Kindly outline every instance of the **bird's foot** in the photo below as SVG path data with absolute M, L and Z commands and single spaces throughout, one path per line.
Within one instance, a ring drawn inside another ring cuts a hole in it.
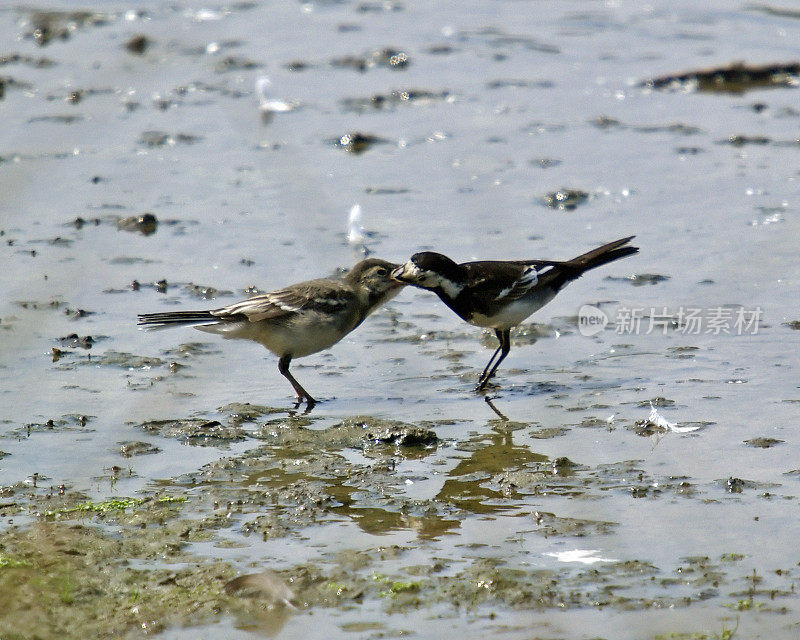
M 487 387 L 491 378 L 492 377 L 481 377 L 477 385 L 474 390 L 477 393 L 487 393 Z
M 293 409 L 296 410 L 305 403 L 306 405 L 306 409 L 303 413 L 307 413 L 317 404 L 317 400 L 310 396 L 298 396 L 294 405 Z

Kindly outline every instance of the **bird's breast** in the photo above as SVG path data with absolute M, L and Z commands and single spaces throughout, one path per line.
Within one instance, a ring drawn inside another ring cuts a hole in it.
M 251 340 L 259 343 L 279 357 L 289 355 L 295 358 L 303 357 L 326 349 L 334 345 L 357 326 L 359 317 L 355 309 L 347 309 L 345 313 L 332 314 L 315 311 L 308 311 L 279 318 L 252 322 L 245 321 L 232 323 L 220 323 L 216 325 L 206 325 L 197 328 L 212 333 L 217 333 L 226 338 Z
M 498 305 L 491 309 L 479 310 L 474 310 L 468 320 L 471 324 L 482 327 L 505 330 L 519 325 L 532 314 L 553 299 L 555 294 L 549 288 L 540 290 L 523 298 L 504 305 Z

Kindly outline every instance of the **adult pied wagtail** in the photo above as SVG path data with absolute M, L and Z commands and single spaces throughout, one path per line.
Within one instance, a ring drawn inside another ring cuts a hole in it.
M 344 276 L 312 280 L 295 284 L 273 292 L 259 295 L 223 308 L 204 311 L 177 311 L 138 315 L 139 324 L 153 328 L 162 328 L 180 325 L 196 325 L 197 329 L 229 338 L 248 339 L 259 343 L 279 357 L 278 370 L 292 385 L 300 402 L 306 401 L 310 408 L 316 401 L 291 374 L 288 368 L 292 359 L 306 356 L 329 348 L 357 327 L 377 307 L 395 296 L 405 284 L 391 278 L 391 273 L 399 265 L 371 257 L 358 263 Z
M 526 318 L 552 300 L 565 285 L 591 269 L 638 252 L 638 247 L 626 246 L 635 236 L 630 236 L 602 246 L 568 261 L 531 260 L 511 261 L 483 261 L 458 264 L 446 256 L 433 252 L 419 252 L 392 273 L 392 277 L 404 283 L 436 293 L 442 301 L 460 317 L 472 325 L 494 329 L 500 343 L 480 377 L 477 391 L 484 388 L 510 350 L 510 329 L 522 323 Z

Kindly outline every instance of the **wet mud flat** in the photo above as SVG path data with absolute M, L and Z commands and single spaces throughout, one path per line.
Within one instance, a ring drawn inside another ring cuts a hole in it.
M 798 628 L 798 377 L 797 155 L 799 15 L 782 7 L 678 2 L 667 8 L 565 2 L 532 9 L 517 2 L 441 4 L 410 2 L 233 3 L 205 8 L 182 2 L 76 9 L 70 2 L 0 6 L 0 261 L 0 637 L 326 638 L 473 637 L 572 639 L 795 639 Z M 429 248 L 459 258 L 569 258 L 604 241 L 636 233 L 640 256 L 580 279 L 512 335 L 513 348 L 484 398 L 471 390 L 496 344 L 495 336 L 460 322 L 435 297 L 407 289 L 333 350 L 293 363 L 293 371 L 322 401 L 309 412 L 295 406 L 273 359 L 256 348 L 187 331 L 143 333 L 135 328 L 136 313 L 216 307 L 310 277 L 339 273 L 367 253 L 398 262 Z M 603 324 L 586 336 L 580 310 L 586 304 Z M 363 228 L 347 228 L 352 205 L 363 207 Z
M 253 445 L 241 456 L 226 456 L 190 474 L 158 481 L 137 495 L 97 501 L 66 486 L 52 487 L 43 479 L 3 487 L 0 514 L 8 524 L 0 544 L 0 593 L 5 604 L 0 621 L 7 637 L 119 637 L 191 627 L 196 637 L 214 637 L 216 624 L 232 625 L 242 637 L 279 635 L 282 629 L 311 634 L 321 618 L 335 637 L 398 637 L 414 631 L 408 624 L 429 624 L 444 631 L 455 621 L 500 637 L 514 637 L 534 623 L 546 637 L 561 627 L 555 613 L 595 611 L 614 625 L 663 627 L 660 613 L 668 610 L 672 631 L 650 637 L 725 638 L 735 630 L 746 636 L 762 626 L 792 630 L 797 611 L 798 563 L 759 566 L 739 552 L 678 558 L 676 565 L 660 566 L 645 554 L 610 558 L 598 549 L 623 523 L 560 515 L 565 501 L 592 504 L 608 500 L 676 505 L 678 514 L 735 502 L 748 493 L 793 510 L 797 497 L 780 488 L 734 478 L 707 484 L 690 477 L 652 477 L 635 461 L 589 466 L 540 454 L 514 444 L 514 436 L 527 432 L 539 441 L 559 435 L 524 423 L 493 419 L 487 433 L 452 440 L 436 436 L 437 422 L 415 425 L 358 415 L 320 429 L 314 417 L 275 415 L 276 408 L 230 404 L 215 414 L 223 420 L 178 420 L 141 423 L 134 429 L 197 446 L 223 447 L 244 437 Z M 447 466 L 436 456 L 459 455 L 433 498 L 421 499 L 409 495 L 408 486 L 426 481 L 413 473 L 418 463 Z M 476 527 L 500 529 L 489 541 L 464 545 L 449 540 Z M 127 443 L 123 455 L 131 461 L 152 451 L 132 449 Z M 122 479 L 131 471 L 124 462 L 114 473 Z

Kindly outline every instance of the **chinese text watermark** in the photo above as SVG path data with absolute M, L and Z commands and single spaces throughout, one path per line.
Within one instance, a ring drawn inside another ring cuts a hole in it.
M 593 336 L 604 330 L 611 323 L 616 334 L 625 335 L 647 335 L 657 333 L 665 335 L 670 331 L 685 335 L 754 335 L 758 333 L 762 314 L 761 307 L 748 308 L 723 306 L 703 308 L 683 306 L 671 309 L 667 307 L 618 307 L 612 318 L 601 309 L 592 305 L 585 305 L 580 308 L 578 316 L 578 329 L 583 336 Z

